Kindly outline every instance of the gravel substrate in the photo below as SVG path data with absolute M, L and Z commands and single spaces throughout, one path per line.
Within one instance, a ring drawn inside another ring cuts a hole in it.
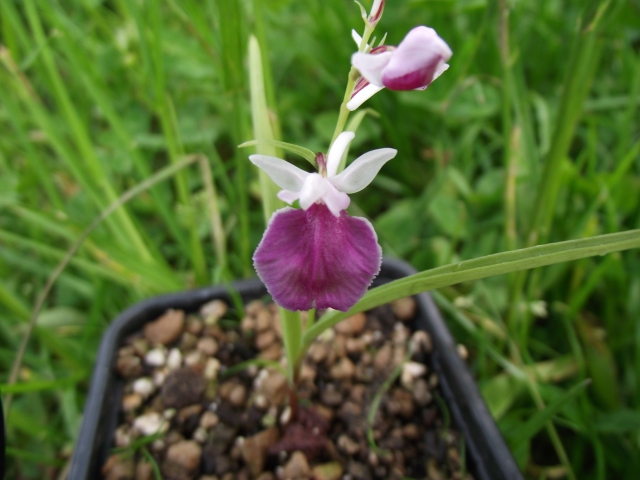
M 152 480 L 159 478 L 170 480 L 381 479 L 473 479 L 464 469 L 460 435 L 447 424 L 448 414 L 438 392 L 438 376 L 427 367 L 432 342 L 426 332 L 409 330 L 417 306 L 411 297 L 349 318 L 323 334 L 311 347 L 301 369 L 299 393 L 301 407 L 296 417 L 292 419 L 286 377 L 282 368 L 284 351 L 276 306 L 255 301 L 245 306 L 245 316 L 239 320 L 223 301 L 215 300 L 203 306 L 198 314 L 190 315 L 172 309 L 127 339 L 119 351 L 116 370 L 126 381 L 113 453 L 102 468 L 106 480 Z M 229 368 L 256 357 L 263 360 L 238 369 Z M 379 403 L 371 429 L 368 420 L 373 406 Z

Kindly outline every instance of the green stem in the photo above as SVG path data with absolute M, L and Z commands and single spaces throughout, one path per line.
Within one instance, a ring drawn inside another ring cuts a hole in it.
M 348 80 L 340 110 L 338 119 L 332 139 L 331 144 L 335 141 L 338 136 L 343 132 L 349 116 L 350 110 L 346 107 L 351 98 L 355 84 L 360 75 L 358 71 L 355 67 L 351 67 L 350 71 L 348 75 Z M 368 41 L 375 28 L 375 25 L 366 25 L 359 47 L 358 52 L 364 52 L 367 46 Z

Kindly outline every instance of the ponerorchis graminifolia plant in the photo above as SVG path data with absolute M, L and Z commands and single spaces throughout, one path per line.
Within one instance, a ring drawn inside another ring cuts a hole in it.
M 452 54 L 448 46 L 431 28 L 420 26 L 410 31 L 398 47 L 383 45 L 369 45 L 369 40 L 382 15 L 385 4 L 384 0 L 375 0 L 368 15 L 362 6 L 363 34 L 351 33 L 359 48 L 351 60 L 352 65 L 332 142 L 327 153 L 313 154 L 302 147 L 280 144 L 297 153 L 308 152 L 305 156 L 317 169 L 313 172 L 307 172 L 282 159 L 270 155 L 256 154 L 248 158 L 281 189 L 277 197 L 291 206 L 297 201 L 300 208 L 284 207 L 272 213 L 263 237 L 253 256 L 255 269 L 276 303 L 289 311 L 309 311 L 307 329 L 311 324 L 315 309 L 347 312 L 365 293 L 380 269 L 383 254 L 372 225 L 367 219 L 350 216 L 346 210 L 350 203 L 349 194 L 359 192 L 369 185 L 383 166 L 398 154 L 394 148 L 382 148 L 364 153 L 345 168 L 345 155 L 356 133 L 344 130 L 349 114 L 375 93 L 386 87 L 391 90 L 423 90 L 448 68 L 447 62 Z M 304 354 L 302 346 L 302 329 L 291 320 L 292 316 L 283 311 L 282 327 L 290 373 L 290 381 L 294 384 L 297 377 L 296 371 Z

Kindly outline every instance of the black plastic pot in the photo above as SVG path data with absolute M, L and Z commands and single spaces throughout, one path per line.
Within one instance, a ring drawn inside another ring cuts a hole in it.
M 226 287 L 211 287 L 156 297 L 134 305 L 115 319 L 103 338 L 91 384 L 79 438 L 73 455 L 71 469 L 67 480 L 94 480 L 102 478 L 100 471 L 112 445 L 124 383 L 115 373 L 114 366 L 118 348 L 126 336 L 138 330 L 147 322 L 153 320 L 170 308 L 181 309 L 187 312 L 197 311 L 202 304 L 215 298 L 231 301 Z M 430 367 L 438 373 L 443 395 L 449 407 L 455 426 L 464 435 L 469 468 L 476 480 L 519 480 L 523 478 L 513 458 L 488 410 L 468 369 L 457 353 L 456 345 L 431 297 L 426 293 L 416 295 L 418 306 L 416 328 L 425 330 L 432 336 L 433 348 Z M 406 263 L 397 260 L 385 259 L 379 276 L 373 284 L 378 285 L 415 273 L 414 269 Z M 264 296 L 267 290 L 259 280 L 239 281 L 232 285 L 246 302 Z

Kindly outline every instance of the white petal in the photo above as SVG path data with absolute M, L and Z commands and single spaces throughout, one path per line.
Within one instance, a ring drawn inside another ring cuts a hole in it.
M 289 204 L 291 204 L 296 200 L 300 198 L 300 192 L 295 192 L 287 190 L 281 190 L 277 195 L 279 199 Z
M 334 216 L 339 217 L 341 211 L 346 209 L 350 203 L 350 199 L 347 194 L 344 193 L 337 190 L 333 185 L 329 184 L 330 187 L 324 195 L 323 194 L 322 200 Z
M 351 33 L 352 37 L 358 48 L 359 48 L 362 41 L 362 37 L 357 33 L 355 29 L 352 29 Z
M 372 84 L 368 84 L 355 95 L 351 99 L 346 105 L 349 110 L 353 111 L 360 107 L 363 103 L 384 88 Z
M 382 1 L 383 0 L 374 0 L 370 13 L 370 17 L 373 17 L 377 15 L 381 5 Z
M 327 176 L 330 177 L 335 175 L 341 160 L 350 143 L 355 136 L 354 132 L 347 131 L 341 133 L 332 144 L 328 153 L 327 160 Z
M 279 158 L 256 154 L 249 156 L 250 161 L 265 172 L 280 188 L 294 192 L 299 192 L 302 188 L 304 181 L 310 174 Z
M 305 210 L 318 201 L 328 192 L 331 187 L 331 185 L 327 179 L 316 173 L 311 173 L 306 179 L 300 193 L 300 206 Z
M 362 53 L 358 52 L 353 54 L 351 60 L 352 65 L 356 67 L 364 78 L 370 83 L 380 87 L 384 86 L 382 82 L 382 74 L 384 69 L 390 61 L 393 54 L 391 51 L 386 51 L 381 53 L 375 54 Z
M 329 178 L 330 183 L 340 191 L 348 194 L 357 192 L 363 189 L 370 184 L 373 179 L 385 163 L 396 156 L 397 150 L 390 148 L 384 148 L 368 152 L 358 158 L 342 172 L 339 175 Z
M 440 76 L 447 70 L 449 69 L 449 65 L 445 63 L 441 63 L 437 68 L 434 74 L 433 80 L 437 79 Z

